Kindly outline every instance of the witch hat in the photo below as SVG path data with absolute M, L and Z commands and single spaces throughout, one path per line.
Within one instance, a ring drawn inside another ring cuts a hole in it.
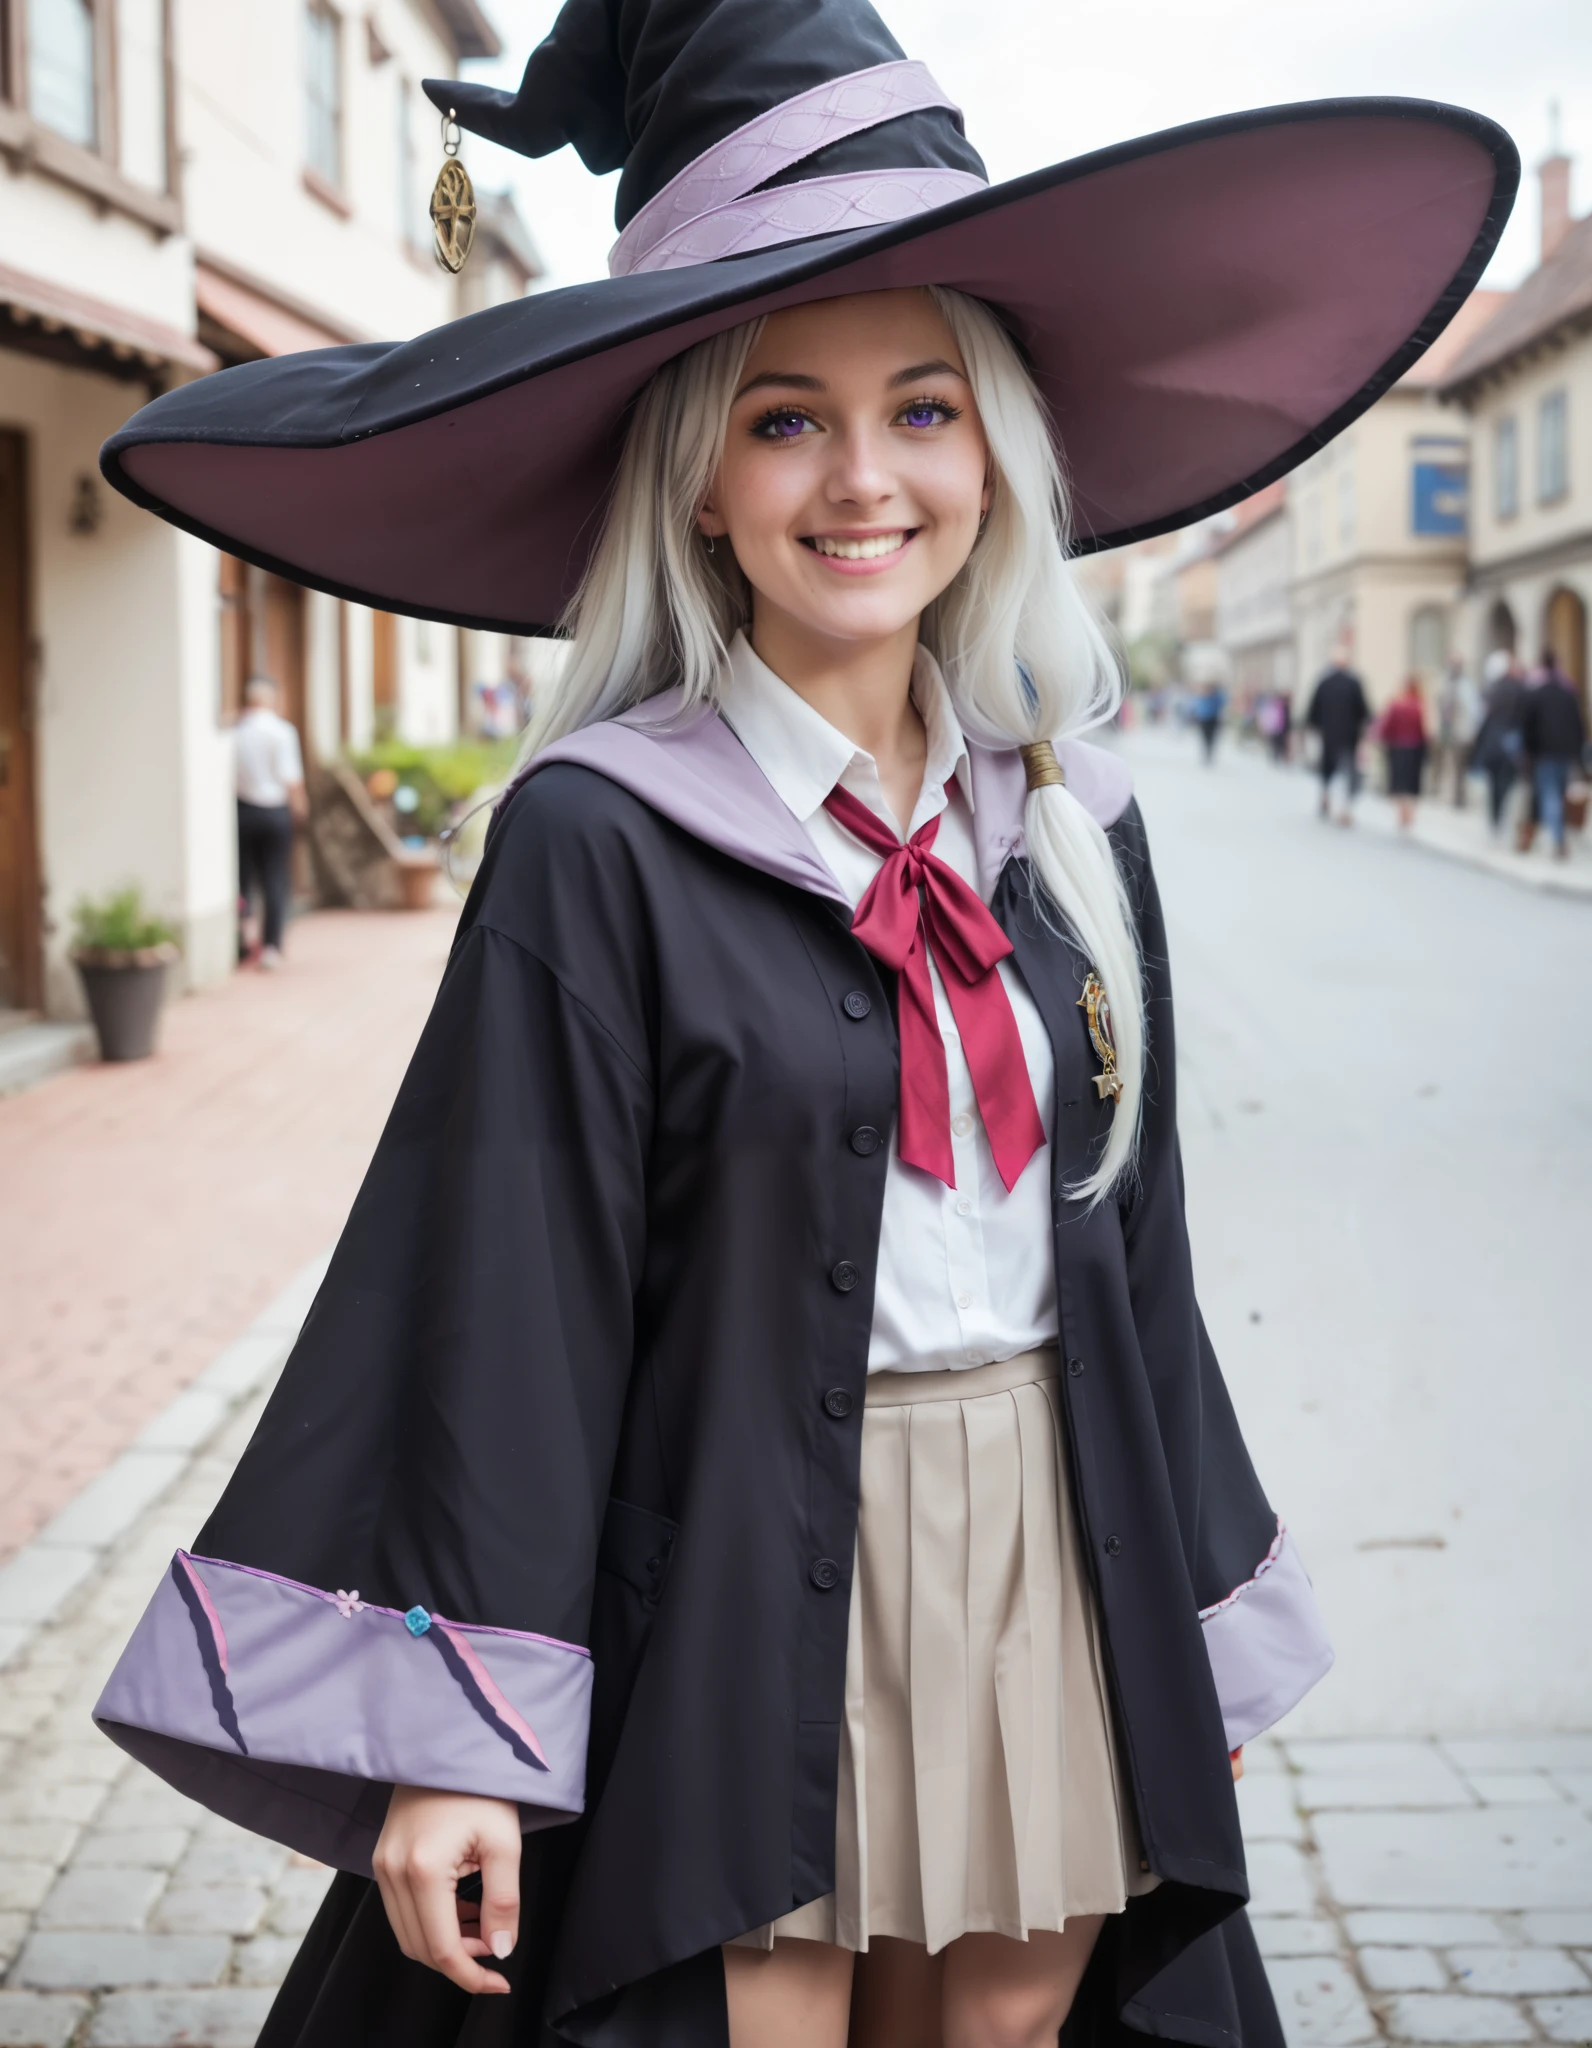
M 1373 403 L 1432 342 L 1473 287 L 1500 237 L 1519 179 L 1519 158 L 1505 131 L 1477 113 L 1398 98 L 1318 101 L 1222 117 L 1119 145 L 991 186 L 953 104 L 921 65 L 908 62 L 868 0 L 569 0 L 513 95 L 462 82 L 426 81 L 432 102 L 471 130 L 534 157 L 571 143 L 594 172 L 622 167 L 610 279 L 504 304 L 403 343 L 328 349 L 238 366 L 174 390 L 140 411 L 103 448 L 103 474 L 138 504 L 244 558 L 315 588 L 391 611 L 519 634 L 552 631 L 580 580 L 616 466 L 627 404 L 663 362 L 711 334 L 785 306 L 852 293 L 935 283 L 991 303 L 1026 351 L 1064 447 L 1081 552 L 1161 533 L 1236 502 L 1300 463 Z

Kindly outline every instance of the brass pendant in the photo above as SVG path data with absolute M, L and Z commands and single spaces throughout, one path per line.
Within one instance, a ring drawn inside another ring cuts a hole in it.
M 476 201 L 470 177 L 458 157 L 460 132 L 451 108 L 443 123 L 444 162 L 439 171 L 430 197 L 429 210 L 434 236 L 434 252 L 439 265 L 456 276 L 466 264 L 473 242 L 477 215 Z
M 1117 1070 L 1117 1054 L 1112 1034 L 1109 1000 L 1103 985 L 1096 974 L 1090 970 L 1077 1006 L 1085 1008 L 1090 1039 L 1102 1066 L 1102 1072 L 1093 1078 L 1098 1097 L 1103 1100 L 1109 1096 L 1114 1103 L 1121 1100 L 1122 1083 Z

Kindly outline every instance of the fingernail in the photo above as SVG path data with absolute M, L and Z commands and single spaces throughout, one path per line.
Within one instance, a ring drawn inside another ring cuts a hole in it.
M 500 1929 L 493 1933 L 490 1939 L 490 1947 L 493 1954 L 499 1960 L 507 1958 L 514 1948 L 514 1937 L 508 1930 Z

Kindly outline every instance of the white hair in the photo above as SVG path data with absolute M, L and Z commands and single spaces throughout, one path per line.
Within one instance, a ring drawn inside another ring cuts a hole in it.
M 720 460 L 733 393 L 763 324 L 756 320 L 704 341 L 660 368 L 637 399 L 602 532 L 565 622 L 574 644 L 557 686 L 542 691 L 520 757 L 526 761 L 557 739 L 679 685 L 685 707 L 717 701 L 733 635 L 751 625 L 751 592 L 727 545 L 708 553 L 695 522 Z M 1122 671 L 1069 565 L 1069 498 L 1046 408 L 1012 339 L 988 307 L 960 293 L 932 287 L 929 293 L 955 335 L 987 440 L 994 480 L 988 519 L 964 567 L 921 617 L 920 640 L 938 659 L 963 730 L 980 743 L 1003 748 L 1078 734 L 1109 720 L 1121 699 Z M 1023 825 L 1040 908 L 1057 912 L 1100 978 L 1109 1002 L 1121 1088 L 1104 1150 L 1070 1195 L 1094 1204 L 1112 1188 L 1134 1157 L 1143 1094 L 1144 1004 L 1139 951 L 1127 893 L 1104 829 L 1065 785 L 1050 784 L 1028 794 Z

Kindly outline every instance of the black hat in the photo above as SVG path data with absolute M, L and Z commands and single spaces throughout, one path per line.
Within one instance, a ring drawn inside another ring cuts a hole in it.
M 426 81 L 432 102 L 472 131 L 534 157 L 571 143 L 594 172 L 622 168 L 610 279 L 500 305 L 405 343 L 321 350 L 233 368 L 172 391 L 137 414 L 104 446 L 104 475 L 139 504 L 245 558 L 320 589 L 386 609 L 499 630 L 550 630 L 579 582 L 614 471 L 627 403 L 662 363 L 706 336 L 780 307 L 857 292 L 936 283 L 991 303 L 1023 346 L 1056 421 L 1071 478 L 1079 547 L 1086 551 L 1165 531 L 1235 502 L 1298 464 L 1375 401 L 1437 336 L 1476 282 L 1501 233 L 1518 183 L 1519 159 L 1506 133 L 1480 115 L 1432 103 L 1387 98 L 1312 102 L 1220 118 L 1129 142 L 991 187 L 954 106 L 921 64 L 909 63 L 867 0 L 569 0 L 513 95 L 462 82 Z

